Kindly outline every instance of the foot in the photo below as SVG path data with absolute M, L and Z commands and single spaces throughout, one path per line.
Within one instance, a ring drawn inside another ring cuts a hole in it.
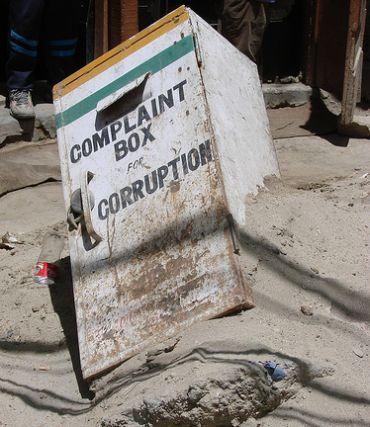
M 14 117 L 18 119 L 30 119 L 35 117 L 35 113 L 30 90 L 22 89 L 14 89 L 9 91 L 9 99 L 11 114 Z

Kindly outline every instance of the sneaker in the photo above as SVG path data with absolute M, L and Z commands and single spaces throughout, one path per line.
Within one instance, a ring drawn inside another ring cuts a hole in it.
M 9 91 L 9 99 L 11 115 L 18 119 L 29 119 L 35 117 L 35 113 L 30 90 L 22 89 L 14 89 Z

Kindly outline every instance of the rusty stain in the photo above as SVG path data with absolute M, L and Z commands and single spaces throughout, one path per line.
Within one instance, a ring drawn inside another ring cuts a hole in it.
M 131 278 L 129 288 L 125 287 L 124 291 L 127 297 L 128 298 L 133 300 L 138 299 L 144 296 L 148 296 L 158 285 L 167 281 L 169 277 L 180 277 L 182 272 L 190 269 L 193 265 L 193 261 L 192 257 L 185 258 L 181 256 L 174 258 L 167 259 L 166 255 L 158 251 L 158 253 L 154 253 L 152 256 L 148 255 L 143 263 L 141 263 L 136 276 Z
M 180 189 L 180 182 L 178 181 L 172 181 L 170 184 L 170 189 L 171 193 L 175 193 L 179 191 Z

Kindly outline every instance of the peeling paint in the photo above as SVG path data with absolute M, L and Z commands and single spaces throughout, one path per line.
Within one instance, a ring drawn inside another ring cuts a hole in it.
M 96 201 L 91 213 L 94 228 L 104 239 L 92 249 L 82 243 L 88 238 L 84 231 L 70 232 L 69 236 L 82 371 L 85 379 L 99 374 L 132 356 L 150 344 L 169 337 L 197 321 L 219 316 L 237 309 L 253 307 L 250 287 L 242 275 L 230 228 L 230 208 L 222 163 L 224 158 L 219 146 L 228 143 L 227 136 L 215 133 L 212 114 L 195 51 L 191 50 L 145 80 L 145 87 L 134 89 L 151 94 L 152 99 L 162 99 L 162 113 L 148 118 L 142 108 L 142 116 L 133 124 L 129 117 L 140 117 L 135 110 L 148 103 L 148 97 L 140 99 L 140 93 L 128 97 L 124 106 L 130 105 L 124 132 L 119 107 L 110 107 L 114 116 L 105 126 L 114 126 L 110 141 L 98 139 L 109 133 L 96 133 L 97 111 L 91 111 L 58 130 L 58 141 L 61 154 L 62 173 L 67 207 L 70 196 L 78 187 L 81 170 L 94 172 L 94 178 L 88 186 Z M 193 13 L 189 13 L 190 18 L 180 20 L 177 26 L 85 83 L 57 100 L 59 112 L 81 102 L 81 92 L 90 97 L 103 84 L 135 69 L 152 57 L 199 32 L 198 43 L 205 43 L 198 26 L 194 27 L 190 21 L 199 19 Z M 82 142 L 87 138 L 94 139 L 95 144 L 104 144 L 104 149 L 93 151 L 75 163 L 71 162 L 70 151 L 74 146 L 85 147 Z M 135 145 L 139 140 L 140 128 L 145 126 L 150 129 L 151 137 L 147 138 L 144 146 Z M 143 186 L 147 174 L 152 174 L 151 186 L 144 197 Z M 207 57 L 200 46 L 197 53 L 202 56 L 202 69 L 207 66 Z M 224 41 L 219 48 L 222 52 L 232 48 Z M 253 77 L 259 79 L 256 70 L 252 68 Z M 176 90 L 177 103 L 171 99 Z M 238 207 L 243 208 L 241 198 Z M 237 158 L 234 163 L 240 166 Z

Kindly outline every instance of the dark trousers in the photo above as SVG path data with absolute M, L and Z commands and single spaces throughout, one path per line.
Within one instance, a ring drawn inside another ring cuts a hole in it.
M 79 0 L 10 0 L 9 56 L 6 69 L 7 73 L 7 89 L 31 89 L 37 60 L 40 56 L 41 45 L 45 55 L 45 63 L 48 79 L 52 85 L 57 83 L 73 71 L 74 57 L 76 49 L 79 19 Z
M 222 24 L 222 34 L 235 46 L 242 52 L 248 56 L 252 61 L 256 62 L 258 54 L 262 44 L 264 32 L 266 27 L 266 15 L 264 6 L 261 2 L 253 0 L 224 0 L 224 4 L 221 18 Z

